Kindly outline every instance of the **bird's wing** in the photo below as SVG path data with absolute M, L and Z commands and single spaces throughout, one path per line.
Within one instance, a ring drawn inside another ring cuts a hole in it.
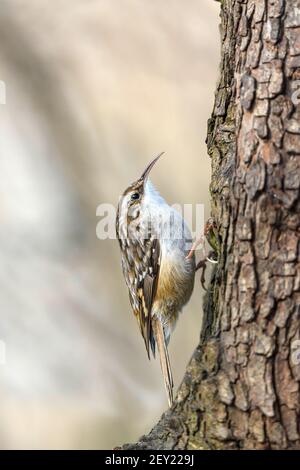
M 155 352 L 155 344 L 151 321 L 151 314 L 152 306 L 156 291 L 159 274 L 160 254 L 160 247 L 159 240 L 155 238 L 145 239 L 141 245 L 135 240 L 131 240 L 130 247 L 123 245 L 123 249 L 122 264 L 124 276 L 129 290 L 129 298 L 135 315 L 138 321 L 139 327 L 144 340 L 148 356 L 150 358 L 150 345 L 154 356 Z
M 140 330 L 144 340 L 148 356 L 150 358 L 149 344 L 150 345 L 154 356 L 155 352 L 155 344 L 151 321 L 151 312 L 157 286 L 159 274 L 160 248 L 159 239 L 151 239 L 144 242 L 143 258 L 141 261 L 141 269 L 137 265 L 138 277 L 138 284 L 137 293 L 139 300 L 139 308 L 135 313 L 138 319 Z
M 144 327 L 142 333 L 144 339 L 148 357 L 150 356 L 149 351 L 149 343 L 152 350 L 153 356 L 155 356 L 155 343 L 151 320 L 151 311 L 158 283 L 160 264 L 160 245 L 158 239 L 153 239 L 150 243 L 150 255 L 147 263 L 147 272 L 144 277 L 143 282 L 143 286 L 141 294 L 140 313 L 139 312 L 141 322 Z
M 140 241 L 135 238 L 128 239 L 127 236 L 121 236 L 119 224 L 119 205 L 116 221 L 116 233 L 120 245 L 122 256 L 122 268 L 125 280 L 129 290 L 129 298 L 134 313 L 138 321 L 139 327 L 144 340 L 148 356 L 150 358 L 149 344 L 155 356 L 155 341 L 151 321 L 151 314 L 152 306 L 156 291 L 159 274 L 160 257 L 161 253 L 159 241 L 153 234 L 150 238 L 142 238 Z
M 122 266 L 123 272 L 129 291 L 130 302 L 139 325 L 141 333 L 143 337 L 149 359 L 150 359 L 150 345 L 154 357 L 156 343 L 159 352 L 160 362 L 168 398 L 169 406 L 173 405 L 173 381 L 172 374 L 165 336 L 160 319 L 156 318 L 151 318 L 151 312 L 159 277 L 161 251 L 158 239 L 152 238 L 145 240 L 140 244 L 135 240 L 122 239 L 119 235 L 118 226 L 117 227 L 117 233 L 122 253 Z

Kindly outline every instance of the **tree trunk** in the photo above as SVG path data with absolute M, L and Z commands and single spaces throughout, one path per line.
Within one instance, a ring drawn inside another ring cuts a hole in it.
M 300 37 L 300 0 L 222 0 L 221 5 L 221 74 L 217 88 L 213 113 L 208 125 L 208 150 L 212 163 L 212 180 L 211 184 L 212 214 L 218 226 L 220 238 L 219 260 L 212 274 L 209 290 L 204 299 L 204 317 L 200 343 L 193 355 L 180 388 L 173 408 L 165 413 L 147 437 L 143 436 L 138 443 L 123 446 L 131 449 L 300 449 L 300 413 L 299 387 L 300 375 L 300 272 L 299 253 L 300 205 L 299 196 L 300 174 L 300 107 L 296 87 L 300 86 Z

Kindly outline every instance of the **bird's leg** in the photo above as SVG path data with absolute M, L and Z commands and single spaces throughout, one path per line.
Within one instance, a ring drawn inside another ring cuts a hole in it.
M 204 290 L 207 291 L 205 284 L 205 273 L 207 265 L 207 262 L 214 264 L 218 263 L 218 256 L 216 250 L 213 236 L 215 233 L 213 230 L 215 226 L 214 219 L 210 218 L 206 223 L 204 229 L 204 235 L 202 236 L 193 243 L 191 249 L 185 259 L 190 259 L 199 245 L 202 245 L 202 250 L 204 257 L 198 262 L 196 266 L 195 271 L 202 269 L 201 276 L 201 284 Z M 206 255 L 205 243 L 205 238 L 213 249 Z
M 206 263 L 206 258 L 204 258 L 197 263 L 196 268 L 195 270 L 197 271 L 202 268 L 201 277 L 201 283 L 202 287 L 206 292 L 207 290 L 205 286 L 205 277 Z
M 211 250 L 208 255 L 198 262 L 196 266 L 195 271 L 197 271 L 202 268 L 201 277 L 201 283 L 202 287 L 206 292 L 207 290 L 205 286 L 205 273 L 207 265 L 207 261 L 208 262 L 215 264 L 218 262 L 215 258 L 216 258 L 216 254 L 214 250 Z
M 200 244 L 202 245 L 202 250 L 204 253 L 205 255 L 205 248 L 204 237 L 202 236 L 194 242 L 187 256 L 186 255 L 186 259 L 190 259 L 193 255 L 195 251 Z
M 202 268 L 201 277 L 201 283 L 202 287 L 206 292 L 207 290 L 205 286 L 205 274 L 207 262 L 206 252 L 205 245 L 205 240 L 204 236 L 202 236 L 194 242 L 191 248 L 191 249 L 186 257 L 186 259 L 190 259 L 199 245 L 202 245 L 202 250 L 204 257 L 198 262 L 196 266 L 195 271 L 197 271 Z

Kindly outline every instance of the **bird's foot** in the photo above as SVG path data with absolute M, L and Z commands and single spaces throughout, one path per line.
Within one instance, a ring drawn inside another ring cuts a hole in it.
M 205 286 L 205 273 L 207 265 L 207 262 L 209 262 L 213 264 L 218 264 L 217 255 L 215 251 L 210 251 L 209 254 L 199 261 L 196 266 L 195 271 L 197 271 L 200 269 L 202 269 L 201 276 L 201 283 L 202 287 L 206 292 L 207 290 Z
M 205 255 L 205 245 L 204 236 L 202 236 L 194 242 L 187 256 L 186 255 L 186 259 L 188 259 L 192 258 L 193 255 L 199 245 L 202 245 L 202 250 Z

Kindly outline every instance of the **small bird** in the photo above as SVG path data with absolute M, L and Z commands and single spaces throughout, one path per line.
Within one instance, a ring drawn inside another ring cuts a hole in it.
M 150 359 L 150 347 L 154 358 L 156 347 L 159 354 L 161 367 L 168 399 L 169 406 L 173 405 L 173 380 L 168 351 L 168 344 L 180 312 L 182 308 L 189 300 L 193 290 L 195 273 L 195 255 L 191 251 L 192 237 L 189 229 L 181 215 L 162 198 L 149 179 L 149 173 L 164 151 L 150 162 L 140 177 L 127 188 L 119 199 L 116 221 L 116 232 L 120 247 L 122 269 L 129 292 L 129 298 L 134 314 L 137 319 L 149 359 Z

